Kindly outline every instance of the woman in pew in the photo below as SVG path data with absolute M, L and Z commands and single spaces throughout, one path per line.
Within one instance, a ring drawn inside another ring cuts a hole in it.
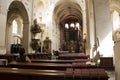
M 25 54 L 25 50 L 22 45 L 21 47 L 20 45 L 19 51 L 19 55 L 16 59 L 17 62 L 30 62 L 31 64 L 31 62 L 30 58 L 26 55 Z

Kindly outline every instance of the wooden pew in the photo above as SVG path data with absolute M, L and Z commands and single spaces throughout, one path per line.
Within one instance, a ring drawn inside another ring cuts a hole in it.
M 34 63 L 20 62 L 12 62 L 8 64 L 8 67 L 20 68 L 27 69 L 42 69 L 47 70 L 45 69 L 54 70 L 66 70 L 66 68 L 70 68 L 73 66 L 70 64 L 63 64 L 49 63 Z
M 34 63 L 50 63 L 63 64 L 73 64 L 71 65 L 73 69 L 74 68 L 98 68 L 99 66 L 95 64 L 95 65 L 86 64 L 87 61 L 91 62 L 90 61 L 89 59 L 83 59 L 69 60 L 47 60 L 35 59 L 30 60 Z
M 74 69 L 74 70 L 71 68 L 67 68 L 65 73 L 65 77 L 70 79 L 71 80 L 108 80 L 109 76 L 107 74 L 104 69 L 96 68 L 98 69 Z M 73 77 L 70 76 L 74 75 L 73 76 Z
M 59 64 L 55 63 L 34 63 L 20 62 L 12 62 L 8 64 L 8 67 L 20 68 L 29 69 L 42 69 L 46 70 L 44 69 L 55 70 L 66 70 L 66 68 L 97 68 L 97 66 L 95 65 L 91 65 L 81 64 L 75 65 L 67 63 L 67 64 L 62 63 L 64 64 L 60 63 Z
M 100 67 L 106 69 L 110 70 L 114 70 L 113 59 L 113 57 L 100 57 Z
M 62 54 L 58 56 L 58 59 L 63 60 L 69 60 L 82 59 L 87 59 L 88 57 L 83 53 L 69 53 L 65 54 Z
M 57 80 L 55 79 L 60 80 L 64 80 L 64 71 L 49 70 L 39 70 L 25 69 L 11 68 L 0 68 L 0 79 L 3 80 Z
M 0 59 L 0 67 L 6 67 L 8 64 L 8 60 L 6 59 Z
M 88 59 L 81 59 L 69 60 L 59 60 L 55 59 L 51 60 L 45 59 L 31 59 L 31 60 L 34 64 L 35 62 L 40 63 L 66 63 L 64 64 L 68 63 L 72 63 L 71 64 L 75 62 L 86 62 L 90 60 Z
M 108 80 L 109 77 L 108 76 L 104 69 L 98 69 L 100 68 L 96 69 L 75 69 L 74 72 L 74 79 L 77 80 L 81 80 L 79 79 L 86 80 Z
M 65 63 L 66 64 L 67 63 L 71 63 L 75 61 L 73 60 L 59 60 L 53 59 L 53 60 L 41 59 L 32 59 L 30 60 L 34 63 L 38 62 L 36 63 Z
M 108 80 L 109 77 L 108 76 L 104 69 L 79 69 L 71 70 L 67 69 L 66 71 L 62 71 L 50 70 L 37 70 L 27 69 L 11 68 L 0 68 L 0 79 L 3 80 L 57 80 L 55 79 L 60 80 Z M 71 72 L 66 72 L 69 71 Z
M 49 53 L 44 54 L 46 53 L 28 53 L 30 54 L 25 54 L 31 59 L 51 59 L 51 54 Z
M 16 56 L 17 58 L 19 54 L 2 54 L 4 55 L 0 55 L 0 59 L 7 59 L 9 61 L 7 62 L 15 61 L 16 60 Z

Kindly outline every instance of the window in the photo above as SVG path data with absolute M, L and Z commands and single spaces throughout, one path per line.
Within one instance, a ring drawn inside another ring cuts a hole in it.
M 14 20 L 12 24 L 12 33 L 17 34 L 17 33 L 18 29 L 17 31 L 18 27 L 17 22 Z
M 112 15 L 113 15 L 113 29 L 114 31 L 118 29 L 120 26 L 120 17 L 118 12 L 116 11 L 114 11 Z

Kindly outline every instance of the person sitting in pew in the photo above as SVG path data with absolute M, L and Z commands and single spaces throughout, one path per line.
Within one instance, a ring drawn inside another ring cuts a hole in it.
M 26 55 L 25 54 L 25 50 L 22 45 L 21 47 L 20 45 L 19 51 L 19 55 L 16 59 L 17 62 L 30 62 L 31 64 L 31 62 L 30 58 Z

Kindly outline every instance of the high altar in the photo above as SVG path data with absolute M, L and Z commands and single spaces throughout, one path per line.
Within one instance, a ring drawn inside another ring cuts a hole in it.
M 72 53 L 84 52 L 84 47 L 85 49 L 84 45 L 83 36 L 82 27 L 78 26 L 70 26 L 69 28 L 69 24 L 68 26 L 65 26 L 64 30 L 64 34 L 63 38 L 64 36 L 63 40 L 64 39 L 62 43 L 62 46 L 61 47 L 63 51 L 70 51 L 68 52 Z

